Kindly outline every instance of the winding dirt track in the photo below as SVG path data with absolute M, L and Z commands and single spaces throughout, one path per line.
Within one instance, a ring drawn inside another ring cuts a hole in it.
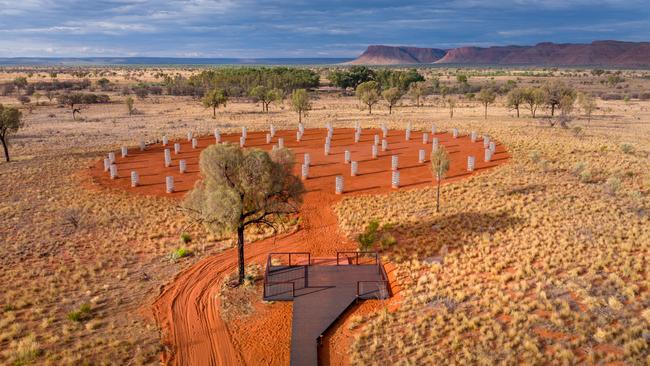
M 295 142 L 295 131 L 279 131 L 277 135 L 284 138 L 285 145 L 294 151 L 298 162 L 302 162 L 302 153 L 310 153 L 312 164 L 309 178 L 305 183 L 307 189 L 300 215 L 302 222 L 297 232 L 246 245 L 246 261 L 264 262 L 270 251 L 309 251 L 313 256 L 333 256 L 337 251 L 354 249 L 355 245 L 338 232 L 337 218 L 331 208 L 343 196 L 334 194 L 334 177 L 342 174 L 345 178 L 344 195 L 373 194 L 390 191 L 391 155 L 399 155 L 401 189 L 427 186 L 432 180 L 427 159 L 432 146 L 422 144 L 422 132 L 413 132 L 410 142 L 405 140 L 403 131 L 391 131 L 389 137 L 389 151 L 380 153 L 378 159 L 371 159 L 371 147 L 374 133 L 381 135 L 380 130 L 364 130 L 359 144 L 354 142 L 353 129 L 337 129 L 333 135 L 331 155 L 324 156 L 323 151 L 326 129 L 306 130 L 302 142 Z M 162 330 L 162 341 L 167 347 L 162 356 L 163 363 L 171 365 L 244 365 L 244 356 L 233 345 L 226 325 L 219 315 L 219 291 L 222 280 L 236 269 L 237 261 L 236 251 L 232 249 L 201 260 L 181 273 L 162 290 L 151 306 L 154 318 Z M 137 194 L 170 196 L 180 199 L 199 177 L 198 158 L 201 149 L 214 142 L 213 136 L 199 139 L 199 148 L 192 150 L 189 142 L 183 140 L 180 154 L 175 157 L 171 168 L 163 167 L 163 145 L 151 145 L 145 152 L 133 151 L 125 158 L 118 157 L 116 163 L 120 174 L 127 177 L 111 180 L 103 170 L 103 162 L 98 162 L 91 171 L 94 181 L 103 186 L 120 188 Z M 502 145 L 498 145 L 493 162 L 483 163 L 483 141 L 472 143 L 466 135 L 453 140 L 451 135 L 437 134 L 441 144 L 446 147 L 452 159 L 447 182 L 468 176 L 466 165 L 468 155 L 476 156 L 476 172 L 496 166 L 510 158 Z M 270 150 L 271 146 L 265 142 L 265 132 L 248 132 L 247 147 L 256 147 Z M 345 149 L 352 151 L 352 159 L 359 162 L 359 175 L 351 178 L 349 165 L 343 162 Z M 280 364 L 285 358 L 270 354 L 257 359 L 255 364 Z M 175 177 L 176 193 L 164 194 L 164 178 L 167 174 Z M 132 189 L 127 173 L 131 170 L 138 170 L 142 184 Z M 188 173 L 178 174 L 178 160 L 187 160 Z M 426 149 L 427 161 L 418 163 L 418 149 Z M 239 142 L 239 134 L 223 136 L 224 141 Z M 264 343 L 274 340 L 259 340 Z M 299 164 L 295 169 L 299 175 Z

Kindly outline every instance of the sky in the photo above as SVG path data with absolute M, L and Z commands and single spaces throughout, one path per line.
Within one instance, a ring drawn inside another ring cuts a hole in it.
M 562 43 L 586 43 L 596 40 L 650 41 L 650 0 L 487 0 L 379 1 L 223 0 L 99 0 L 0 0 L 0 57 L 73 57 L 96 56 L 207 57 L 255 58 L 274 57 L 355 57 L 371 44 L 450 48 L 469 45 L 482 46 L 517 44 L 530 45 L 547 41 Z

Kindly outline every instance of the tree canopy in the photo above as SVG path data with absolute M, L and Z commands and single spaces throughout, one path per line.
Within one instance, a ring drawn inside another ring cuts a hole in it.
M 8 147 L 9 141 L 9 137 L 17 132 L 21 128 L 23 127 L 22 114 L 17 108 L 13 107 L 5 107 L 0 103 L 0 140 L 3 144 L 5 159 L 8 163 L 10 159 Z
M 356 90 L 356 94 L 360 101 L 366 105 L 369 109 L 369 114 L 373 113 L 372 112 L 372 106 L 378 102 L 380 98 L 379 85 L 376 81 L 367 81 L 357 86 Z
M 244 149 L 232 143 L 211 145 L 201 152 L 199 164 L 202 178 L 186 196 L 183 206 L 193 218 L 205 225 L 208 229 L 216 233 L 237 233 L 237 248 L 239 259 L 239 285 L 244 282 L 244 255 L 245 229 L 250 226 L 267 226 L 275 229 L 280 219 L 289 214 L 296 213 L 300 207 L 305 189 L 301 180 L 292 173 L 294 158 L 290 150 L 283 148 L 270 153 L 257 149 Z
M 223 89 L 215 88 L 209 92 L 203 97 L 202 102 L 203 106 L 207 108 L 212 108 L 213 112 L 213 117 L 216 117 L 216 109 L 221 105 L 225 106 L 228 100 L 228 97 Z
M 298 113 L 299 117 L 299 123 L 303 122 L 302 121 L 302 116 L 306 114 L 310 109 L 311 111 L 312 106 L 308 92 L 304 89 L 298 89 L 293 91 L 291 98 L 291 108 Z

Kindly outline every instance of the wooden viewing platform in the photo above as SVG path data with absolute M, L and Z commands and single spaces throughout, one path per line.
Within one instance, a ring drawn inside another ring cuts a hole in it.
M 386 273 L 376 252 L 338 252 L 336 258 L 324 258 L 312 259 L 309 252 L 293 252 L 291 253 L 272 253 L 268 255 L 264 281 L 264 301 L 293 301 L 293 313 L 290 364 L 294 366 L 310 365 L 314 366 L 318 364 L 318 343 L 321 337 L 349 306 L 359 299 L 385 299 L 391 295 Z

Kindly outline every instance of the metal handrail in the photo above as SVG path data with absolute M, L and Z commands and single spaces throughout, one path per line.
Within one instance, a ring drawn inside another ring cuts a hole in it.
M 271 285 L 284 284 L 291 283 L 292 287 L 292 296 L 295 297 L 295 283 L 291 281 L 285 281 L 281 282 L 277 281 L 269 281 L 270 273 L 272 267 L 271 263 L 273 255 L 289 255 L 289 265 L 291 268 L 292 264 L 291 259 L 293 254 L 300 255 L 307 255 L 307 265 L 299 265 L 305 267 L 305 284 L 309 283 L 308 282 L 308 275 L 307 266 L 311 264 L 311 252 L 271 252 L 267 257 L 267 262 L 265 271 L 264 282 L 263 296 L 266 297 L 267 295 L 267 286 Z
M 385 288 L 388 296 L 389 294 L 390 296 L 388 282 L 387 280 L 367 280 L 365 281 L 357 281 L 356 296 L 357 300 L 361 295 L 360 291 L 360 287 L 361 283 L 379 283 L 386 287 Z
M 355 264 L 358 265 L 359 263 L 359 255 L 362 254 L 373 254 L 375 259 L 375 264 L 379 264 L 379 260 L 378 253 L 375 251 L 340 251 L 342 252 L 337 252 L 337 265 L 341 264 L 340 263 L 340 255 L 343 254 L 355 254 Z
M 292 281 L 276 281 L 268 282 L 270 281 L 265 281 L 265 283 L 263 293 L 263 297 L 266 298 L 267 292 L 267 286 L 270 285 L 289 284 L 291 284 L 292 290 L 292 297 L 295 297 L 295 283 Z
M 272 252 L 271 254 L 270 252 L 268 257 L 270 262 L 271 257 L 274 255 L 288 255 L 289 257 L 289 266 L 292 266 L 291 261 L 291 256 L 295 254 L 298 255 L 307 255 L 308 258 L 307 265 L 311 265 L 311 253 L 309 252 Z

